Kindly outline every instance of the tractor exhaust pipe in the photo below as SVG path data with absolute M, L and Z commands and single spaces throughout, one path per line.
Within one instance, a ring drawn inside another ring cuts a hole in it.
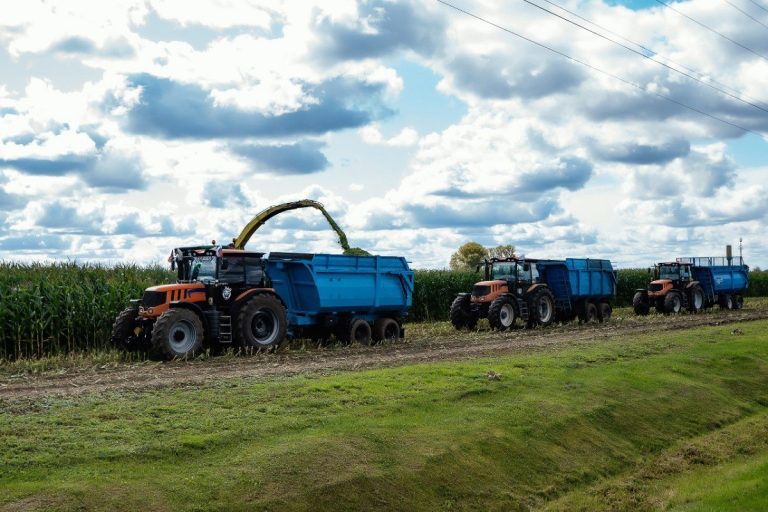
M 729 245 L 726 245 L 726 256 L 727 262 L 729 266 L 732 265 L 732 247 L 729 243 Z

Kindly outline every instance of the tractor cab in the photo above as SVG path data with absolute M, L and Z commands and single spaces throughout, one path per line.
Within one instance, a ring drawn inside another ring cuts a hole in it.
M 539 274 L 536 264 L 536 260 L 526 260 L 514 258 L 494 259 L 484 261 L 485 275 L 485 280 L 475 284 L 471 296 L 471 302 L 476 303 L 489 303 L 503 293 L 515 293 L 520 294 L 531 285 L 539 281 Z
M 649 285 L 648 290 L 650 296 L 663 296 L 671 289 L 686 283 L 690 282 L 693 278 L 690 264 L 677 262 L 667 262 L 655 265 L 653 272 L 653 279 Z

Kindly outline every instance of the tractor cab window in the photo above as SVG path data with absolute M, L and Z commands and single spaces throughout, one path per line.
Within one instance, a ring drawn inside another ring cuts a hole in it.
M 513 262 L 495 262 L 492 267 L 491 275 L 491 279 L 502 280 L 514 280 L 515 276 L 516 268 L 516 264 Z
M 690 265 L 686 265 L 682 267 L 681 268 L 681 278 L 684 280 L 690 280 L 691 276 L 691 270 Z
M 193 257 L 189 263 L 189 281 L 199 281 L 214 280 L 216 277 L 216 258 L 211 255 L 206 255 Z
M 680 279 L 680 267 L 677 265 L 660 265 L 659 270 L 659 279 L 667 279 L 676 280 Z
M 535 264 L 525 263 L 518 263 L 517 266 L 517 280 L 521 282 L 532 282 L 534 278 L 534 272 L 537 279 L 539 274 L 537 273 Z
M 263 262 L 261 258 L 248 257 L 244 259 L 246 264 L 245 273 L 246 284 L 250 286 L 261 286 L 263 283 L 264 273 L 263 266 Z
M 245 279 L 245 269 L 243 257 L 225 257 L 221 259 L 219 274 L 219 280 L 223 282 L 230 283 L 243 282 Z

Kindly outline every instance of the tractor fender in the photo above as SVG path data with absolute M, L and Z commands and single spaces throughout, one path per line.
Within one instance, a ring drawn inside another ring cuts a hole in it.
M 531 294 L 538 289 L 542 287 L 548 288 L 548 285 L 547 285 L 543 283 L 538 283 L 530 286 L 526 291 L 527 294 Z
M 284 307 L 288 309 L 287 305 L 285 302 L 277 293 L 274 288 L 253 288 L 242 293 L 234 300 L 231 307 L 230 314 L 233 319 L 237 317 L 240 309 L 250 298 L 257 294 L 271 295 L 277 298 Z
M 700 285 L 700 282 L 698 281 L 692 281 L 686 286 L 686 290 L 687 289 L 691 288 L 696 285 Z
M 169 309 L 186 309 L 191 311 L 195 313 L 201 320 L 205 332 L 208 332 L 209 329 L 208 320 L 202 309 L 196 304 L 191 302 L 181 301 L 172 301 L 169 305 Z

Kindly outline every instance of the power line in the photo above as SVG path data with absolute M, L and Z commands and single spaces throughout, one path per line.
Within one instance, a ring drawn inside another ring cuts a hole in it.
M 768 29 L 768 25 L 759 20 L 740 8 L 739 7 L 728 0 L 722 0 L 726 3 L 747 17 L 759 24 Z
M 753 0 L 747 0 L 749 1 L 756 6 L 761 9 L 767 12 L 768 12 L 768 8 L 765 7 L 759 4 Z
M 698 21 L 697 20 L 678 10 L 661 0 L 654 0 L 658 3 L 662 5 L 702 27 L 714 33 L 749 52 L 767 61 L 768 61 L 768 57 L 760 54 L 748 47 L 736 41 L 714 29 L 703 23 Z
M 623 48 L 644 58 L 652 61 L 684 76 L 734 99 L 768 113 L 767 109 L 724 90 L 695 76 L 675 68 L 665 63 L 623 44 L 589 28 L 556 13 L 530 0 L 521 0 L 527 3 L 562 20 L 572 24 L 597 36 L 615 44 Z
M 642 49 L 642 50 L 651 54 L 655 57 L 659 57 L 659 53 L 653 49 L 627 38 L 572 11 L 550 0 L 542 0 L 545 2 L 556 7 L 561 10 L 596 27 L 625 41 Z M 709 81 L 733 92 L 743 98 L 746 98 L 753 102 L 766 104 L 759 100 L 755 99 L 732 87 L 716 80 L 702 73 L 687 67 L 664 56 L 664 60 L 680 68 L 697 75 L 706 82 Z
M 663 94 L 647 90 L 641 85 L 599 68 L 546 45 L 493 22 L 463 9 L 444 0 L 435 0 L 444 5 L 487 24 L 547 50 L 578 64 L 579 64 L 631 86 L 647 94 L 653 95 L 699 114 L 736 128 L 745 132 L 763 136 L 757 132 L 691 106 Z

